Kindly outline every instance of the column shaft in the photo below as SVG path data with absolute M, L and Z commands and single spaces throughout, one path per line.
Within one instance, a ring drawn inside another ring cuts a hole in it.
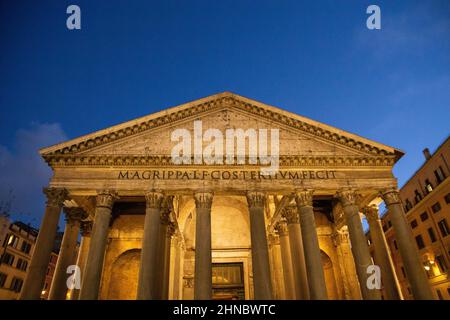
M 80 220 L 86 217 L 84 211 L 80 208 L 65 208 L 66 218 L 66 223 L 65 230 L 60 249 L 54 275 L 52 281 L 51 288 L 49 294 L 49 300 L 66 300 L 67 290 L 68 290 L 67 283 L 68 276 L 67 272 L 67 268 L 73 263 L 73 259 L 76 251 L 78 237 L 80 226 Z
M 196 224 L 195 247 L 195 266 L 194 289 L 194 300 L 208 300 L 212 299 L 212 263 L 211 240 L 211 210 L 213 195 L 212 193 L 204 192 L 194 194 L 196 206 Z
M 396 275 L 394 265 L 389 250 L 379 217 L 377 207 L 366 207 L 363 211 L 368 221 L 371 238 L 374 246 L 375 256 L 375 262 L 380 266 L 384 290 L 387 300 L 398 300 L 402 299 L 400 284 Z
M 272 285 L 273 291 L 272 295 L 274 300 L 286 300 L 286 292 L 284 284 L 281 253 L 280 244 L 279 238 L 277 234 L 269 234 L 268 239 L 269 255 L 269 259 L 271 267 Z
M 156 273 L 154 274 L 155 282 L 155 295 L 153 299 L 161 300 L 165 300 L 164 293 L 165 267 L 166 258 L 167 244 L 166 240 L 168 228 L 169 218 L 169 213 L 165 204 L 164 203 L 160 214 L 160 220 L 158 228 L 157 252 L 156 255 L 157 259 L 156 264 Z M 165 203 L 167 201 L 162 201 Z
M 80 270 L 80 275 L 82 279 L 85 269 L 86 262 L 88 254 L 90 243 L 92 228 L 92 221 L 81 221 L 81 234 L 82 236 L 77 259 L 76 263 Z M 78 300 L 81 287 L 77 289 L 73 289 L 72 292 L 71 300 Z
M 276 227 L 277 232 L 279 236 L 281 252 L 284 282 L 285 284 L 286 300 L 293 300 L 296 298 L 295 287 L 295 282 L 293 272 L 293 267 L 291 254 L 291 250 L 289 242 L 288 231 L 286 222 L 279 222 Z
M 297 208 L 294 206 L 290 206 L 284 209 L 284 215 L 287 221 L 289 233 L 289 241 L 291 249 L 292 261 L 294 273 L 295 285 L 296 299 L 301 300 L 309 300 L 309 291 L 306 268 L 306 263 L 304 253 L 303 243 L 300 225 L 299 222 L 299 217 Z
M 107 190 L 99 192 L 97 196 L 97 201 L 90 245 L 84 273 L 82 277 L 82 285 L 80 293 L 80 300 L 97 300 L 98 297 L 104 258 L 107 241 L 110 219 L 111 221 L 111 212 L 116 194 L 113 192 Z
M 172 244 L 172 236 L 174 232 L 174 225 L 173 223 L 169 223 L 164 240 L 165 244 L 165 248 L 163 257 L 164 257 L 163 271 L 163 275 L 162 277 L 163 281 L 162 286 L 162 299 L 167 300 L 168 300 L 169 296 L 169 291 L 170 269 L 170 260 Z
M 268 300 L 272 299 L 272 290 L 269 259 L 264 214 L 264 209 L 265 199 L 264 194 L 257 192 L 247 192 L 247 200 L 249 205 L 251 237 L 252 255 L 253 278 L 254 288 L 254 296 L 255 300 Z
M 381 300 L 381 295 L 379 289 L 369 289 L 367 282 L 369 275 L 367 271 L 369 266 L 373 264 L 372 261 L 368 245 L 363 229 L 359 213 L 359 209 L 356 203 L 356 193 L 352 191 L 344 191 L 338 193 L 338 198 L 342 204 L 346 223 L 348 227 L 352 251 L 355 262 L 356 269 L 360 285 L 362 295 L 364 300 Z
M 158 251 L 160 228 L 160 214 L 163 197 L 162 193 L 157 191 L 154 191 L 146 193 L 146 212 L 144 226 L 144 232 L 142 242 L 141 261 L 139 274 L 137 299 L 142 300 L 158 299 L 158 277 L 162 277 L 158 272 L 158 261 L 161 260 L 157 255 Z
M 312 191 L 298 191 L 296 194 L 296 201 L 299 214 L 301 230 L 303 240 L 305 260 L 309 287 L 310 297 L 311 300 L 327 300 L 327 292 L 321 257 L 321 253 L 318 240 L 312 204 Z
M 361 300 L 362 298 L 359 283 L 357 276 L 355 262 L 352 255 L 350 242 L 349 238 L 348 227 L 339 222 L 339 227 L 337 223 L 335 232 L 333 236 L 338 252 L 338 258 L 340 261 L 340 267 L 343 279 L 344 285 L 344 295 L 347 300 Z
M 180 287 L 181 277 L 182 249 L 181 236 L 177 236 L 176 238 L 175 247 L 174 267 L 173 284 L 173 299 L 176 300 L 180 300 Z
M 422 263 L 419 254 L 418 250 L 409 225 L 406 218 L 399 196 L 398 191 L 390 189 L 383 192 L 382 195 L 387 207 L 395 233 L 396 239 L 402 259 L 407 277 L 410 283 L 414 298 L 420 300 L 433 300 L 434 298 Z
M 53 248 L 61 210 L 63 202 L 67 197 L 67 191 L 63 189 L 51 188 L 47 188 L 43 190 L 47 197 L 47 204 L 44 216 L 41 225 L 28 271 L 22 290 L 20 297 L 21 300 L 36 300 L 40 299 L 41 294 L 44 284 L 48 266 Z

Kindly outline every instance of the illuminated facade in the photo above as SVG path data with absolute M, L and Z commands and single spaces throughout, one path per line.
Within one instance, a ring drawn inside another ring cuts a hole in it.
M 43 281 L 51 250 L 48 246 L 53 240 L 61 210 L 64 206 L 67 223 L 49 299 L 64 299 L 67 295 L 66 274 L 80 230 L 82 237 L 77 263 L 81 271 L 81 289 L 72 291 L 71 299 L 381 299 L 380 289 L 369 285 L 372 260 L 360 219 L 362 213 L 373 218 L 372 230 L 377 236 L 376 249 L 379 254 L 386 297 L 393 300 L 400 298 L 394 270 L 375 205 L 382 197 L 396 219 L 394 224 L 405 260 L 406 269 L 416 299 L 432 299 L 432 294 L 409 228 L 405 220 L 392 167 L 403 153 L 396 149 L 262 103 L 226 92 L 165 110 L 40 150 L 54 174 L 45 192 L 48 200 L 40 234 L 21 299 L 35 299 L 42 290 Z M 248 133 L 244 144 L 246 155 L 240 164 L 237 151 L 225 163 L 198 161 L 196 150 L 207 150 L 216 144 L 221 133 L 239 129 Z M 252 132 L 263 132 L 266 128 L 279 133 L 278 157 L 279 169 L 271 175 L 262 174 L 263 161 L 251 162 Z M 188 132 L 194 147 L 194 155 L 181 164 L 174 163 L 174 132 Z M 215 140 L 195 133 L 195 122 L 201 120 L 204 132 L 214 133 Z
M 18 299 L 22 289 L 24 280 L 26 277 L 32 254 L 34 250 L 38 230 L 28 225 L 21 222 L 17 222 L 11 223 L 8 217 L 1 217 L 0 222 L 2 230 L 0 240 L 1 246 L 0 257 L 0 300 L 14 300 Z M 57 250 L 52 250 L 51 256 L 45 276 L 45 283 L 42 291 L 40 295 L 40 299 L 47 299 L 50 286 L 52 281 L 55 264 L 58 258 Z
M 17 299 L 21 291 L 31 258 L 32 252 L 38 231 L 35 229 L 21 222 L 17 222 L 13 223 L 10 223 L 2 241 L 0 271 L 0 299 Z
M 426 271 L 436 299 L 450 300 L 450 282 L 449 278 L 450 256 L 450 175 L 450 137 L 439 147 L 432 156 L 428 149 L 424 149 L 425 162 L 399 191 L 409 225 L 414 237 L 414 242 L 419 250 L 423 266 Z M 393 229 L 389 212 L 383 218 L 383 225 L 405 298 L 411 299 L 413 297 L 411 287 L 406 277 L 402 259 L 399 251 L 395 233 Z

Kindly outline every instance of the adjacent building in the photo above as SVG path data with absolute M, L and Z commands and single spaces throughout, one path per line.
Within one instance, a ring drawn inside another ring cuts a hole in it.
M 1 217 L 0 224 L 1 235 L 0 240 L 0 300 L 13 300 L 18 299 L 23 285 L 24 280 L 29 270 L 29 266 L 32 255 L 34 251 L 38 230 L 22 222 L 18 221 L 11 223 L 8 217 Z M 46 299 L 48 296 L 48 289 L 51 283 L 57 258 L 57 250 L 51 251 L 51 260 L 48 266 L 44 288 L 41 293 L 41 299 Z
M 52 251 L 50 260 L 47 271 L 46 273 L 44 286 L 41 293 L 41 299 L 48 299 L 52 281 L 55 270 L 58 257 L 58 256 L 59 255 Z
M 8 216 L 0 214 L 0 245 L 4 243 L 3 242 L 7 235 L 9 231 L 9 229 L 11 222 Z M 0 257 L 1 255 L 2 251 L 1 253 L 0 251 Z
M 405 211 L 408 224 L 413 234 L 415 244 L 420 254 L 421 261 L 426 272 L 435 298 L 443 300 L 450 300 L 450 281 L 449 277 L 450 257 L 450 149 L 450 138 L 447 138 L 432 155 L 428 149 L 424 149 L 425 162 L 404 185 L 400 190 L 400 197 Z M 398 240 L 392 226 L 392 217 L 388 210 L 382 219 L 383 227 L 393 260 L 404 298 L 412 300 L 412 292 L 410 284 L 407 280 L 403 261 L 399 251 Z
M 0 299 L 17 299 L 21 291 L 23 283 L 27 273 L 38 231 L 38 230 L 21 222 L 14 222 L 9 225 L 8 232 L 6 232 L 2 240 L 0 268 Z

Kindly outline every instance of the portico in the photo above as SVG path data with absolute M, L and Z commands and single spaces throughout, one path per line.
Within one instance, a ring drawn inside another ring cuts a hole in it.
M 80 226 L 83 231 L 78 261 L 81 272 L 81 290 L 72 291 L 72 297 L 82 299 L 211 299 L 243 297 L 247 299 L 362 299 L 400 298 L 395 283 L 395 272 L 390 266 L 389 253 L 381 234 L 376 249 L 385 288 L 367 288 L 367 267 L 373 263 L 362 227 L 361 216 L 370 214 L 369 227 L 374 229 L 372 205 L 384 199 L 387 207 L 395 212 L 394 228 L 405 240 L 399 243 L 399 248 L 407 260 L 405 268 L 417 299 L 431 299 L 426 276 L 409 235 L 396 196 L 397 183 L 391 168 L 402 155 L 401 151 L 288 112 L 230 93 L 222 93 L 166 110 L 41 150 L 41 154 L 53 170 L 54 174 L 46 191 L 48 202 L 39 237 L 21 299 L 38 299 L 45 273 L 42 267 L 48 260 L 61 208 L 75 203 L 77 209 L 66 209 L 68 222 L 65 253 L 69 257 Z M 225 131 L 230 128 L 279 129 L 279 169 L 271 175 L 261 173 L 262 163 L 233 163 L 213 164 L 189 162 L 176 164 L 171 161 L 172 140 L 171 133 L 180 128 L 188 128 L 197 119 L 202 119 L 204 128 Z M 63 297 L 66 261 L 60 260 L 52 288 L 55 299 Z

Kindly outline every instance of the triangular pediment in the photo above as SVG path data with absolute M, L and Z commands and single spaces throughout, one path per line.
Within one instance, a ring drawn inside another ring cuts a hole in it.
M 394 163 L 403 153 L 396 149 L 358 136 L 319 122 L 234 94 L 225 92 L 165 110 L 80 137 L 57 145 L 42 149 L 41 154 L 49 163 L 53 164 L 76 157 L 100 157 L 111 156 L 134 157 L 168 157 L 172 148 L 176 143 L 171 141 L 171 133 L 177 129 L 186 129 L 193 132 L 194 120 L 201 120 L 204 131 L 211 128 L 217 129 L 223 132 L 228 129 L 279 129 L 280 135 L 280 156 L 285 157 L 359 157 L 390 158 Z

